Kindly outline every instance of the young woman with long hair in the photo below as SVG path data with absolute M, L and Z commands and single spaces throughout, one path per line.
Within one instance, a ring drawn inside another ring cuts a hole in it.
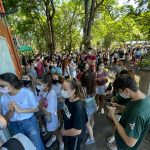
M 69 150 L 80 150 L 80 145 L 82 141 L 82 136 L 85 132 L 85 126 L 87 122 L 88 121 L 86 112 L 85 103 L 84 99 L 85 99 L 82 87 L 81 86 L 79 83 L 72 79 L 68 79 L 64 81 L 62 87 L 62 95 L 66 100 L 65 99 L 64 112 L 64 127 L 61 132 L 64 137 L 65 135 L 65 147 Z

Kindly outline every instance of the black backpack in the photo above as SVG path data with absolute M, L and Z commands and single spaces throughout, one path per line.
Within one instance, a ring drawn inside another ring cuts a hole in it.
M 0 149 L 1 150 L 1 148 L 6 148 L 8 150 L 25 150 L 25 149 L 22 144 L 18 139 L 14 138 L 10 138 L 7 142 L 2 145 Z

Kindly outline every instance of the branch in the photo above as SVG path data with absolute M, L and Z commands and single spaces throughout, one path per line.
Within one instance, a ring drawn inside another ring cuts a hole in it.
M 55 7 L 53 1 L 54 0 L 51 0 L 51 4 L 53 12 L 52 10 L 52 13 L 51 18 L 54 18 L 55 14 Z
M 97 8 L 98 8 L 103 4 L 104 0 L 101 0 L 98 4 L 97 0 L 96 1 L 96 5 L 94 9 L 94 14 L 96 12 Z

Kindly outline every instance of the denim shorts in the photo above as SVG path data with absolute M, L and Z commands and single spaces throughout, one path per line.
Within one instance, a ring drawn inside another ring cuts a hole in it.
M 105 94 L 106 89 L 106 85 L 102 85 L 104 86 L 97 86 L 96 89 L 96 94 L 103 95 Z
M 95 101 L 95 97 L 91 97 L 89 98 L 90 97 L 86 98 L 85 102 L 86 100 L 86 110 L 88 118 L 89 121 L 93 115 L 97 110 L 97 106 Z

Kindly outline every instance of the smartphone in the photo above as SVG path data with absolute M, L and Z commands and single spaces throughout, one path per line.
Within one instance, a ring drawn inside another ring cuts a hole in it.
M 106 105 L 112 107 L 112 104 L 110 102 L 106 102 Z

